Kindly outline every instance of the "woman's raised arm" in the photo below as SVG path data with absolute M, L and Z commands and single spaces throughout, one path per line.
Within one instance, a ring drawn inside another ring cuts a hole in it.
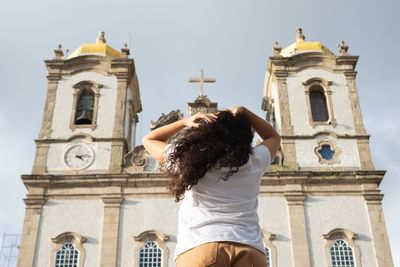
M 162 161 L 163 153 L 167 144 L 168 139 L 170 138 L 181 130 L 186 127 L 201 127 L 201 120 L 206 120 L 212 122 L 216 120 L 217 116 L 214 114 L 206 114 L 198 113 L 192 116 L 161 127 L 154 130 L 150 132 L 150 133 L 143 137 L 142 142 L 143 145 L 149 154 L 157 160 Z
M 261 144 L 265 146 L 269 149 L 271 156 L 272 162 L 280 146 L 280 136 L 272 126 L 265 120 L 261 118 L 246 108 L 242 106 L 236 106 L 226 109 L 231 111 L 234 114 L 240 112 L 246 115 L 250 123 L 257 133 L 263 140 Z

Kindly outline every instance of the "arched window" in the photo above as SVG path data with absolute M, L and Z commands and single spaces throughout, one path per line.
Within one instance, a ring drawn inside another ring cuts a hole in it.
M 323 89 L 319 86 L 314 86 L 310 88 L 310 94 L 309 94 L 312 117 L 313 122 L 314 121 L 321 122 L 329 120 L 329 116 L 327 106 L 326 98 L 324 94 Z
M 139 267 L 161 267 L 162 265 L 162 258 L 163 260 L 162 252 L 161 248 L 158 246 L 156 242 L 152 241 L 149 241 L 140 249 L 139 254 Z
M 164 243 L 170 238 L 157 230 L 150 230 L 141 233 L 133 239 L 139 243 L 135 248 L 134 253 L 134 267 L 158 267 L 167 266 L 168 256 L 168 249 Z
M 330 256 L 332 267 L 355 267 L 354 253 L 352 248 L 348 245 L 346 241 L 342 239 L 336 239 L 332 246 L 330 248 Z
M 354 242 L 357 237 L 357 235 L 345 229 L 340 228 L 336 228 L 326 234 L 323 234 L 323 238 L 327 240 L 325 247 L 325 253 L 327 262 L 327 266 L 332 267 L 360 267 L 360 251 L 358 245 Z
M 82 244 L 86 242 L 86 238 L 85 238 L 76 233 L 70 232 L 65 232 L 52 239 L 52 240 L 55 245 L 51 253 L 51 262 L 53 262 L 52 266 L 57 267 L 83 267 L 85 256 L 85 250 Z
M 88 88 L 84 88 L 79 92 L 78 97 L 75 114 L 75 124 L 80 125 L 88 124 L 92 124 L 93 119 L 94 101 L 94 94 L 92 90 Z
M 79 251 L 75 248 L 74 244 L 70 242 L 67 242 L 63 244 L 63 246 L 56 251 L 56 255 L 55 260 L 54 267 L 78 267 L 79 261 Z

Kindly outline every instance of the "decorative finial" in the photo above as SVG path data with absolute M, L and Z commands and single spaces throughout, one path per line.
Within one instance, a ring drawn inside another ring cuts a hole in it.
M 59 48 L 54 50 L 55 56 L 54 60 L 55 59 L 60 60 L 64 55 L 62 48 L 62 45 L 60 44 L 59 43 L 58 47 Z
M 276 40 L 273 48 L 273 52 L 275 56 L 280 56 L 280 55 L 282 48 L 283 47 L 279 46 L 277 41 Z
M 104 31 L 100 31 L 99 34 L 98 38 L 96 40 L 96 44 L 105 44 L 106 42 L 105 36 L 105 32 Z
M 297 32 L 296 35 L 296 42 L 301 42 L 305 41 L 305 37 L 302 32 L 302 28 L 297 28 L 296 31 Z
M 342 57 L 343 56 L 348 56 L 349 54 L 347 52 L 349 47 L 348 46 L 347 44 L 346 46 L 344 41 L 341 41 L 338 45 L 338 50 Z
M 126 58 L 130 55 L 130 51 L 127 44 L 125 43 L 123 48 L 121 48 L 121 53 L 123 58 Z

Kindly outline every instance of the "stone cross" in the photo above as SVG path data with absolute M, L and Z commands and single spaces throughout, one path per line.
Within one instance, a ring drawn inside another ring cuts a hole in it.
M 200 78 L 189 78 L 188 82 L 199 82 L 200 84 L 200 97 L 203 97 L 204 95 L 204 84 L 205 82 L 209 83 L 213 83 L 216 82 L 216 79 L 212 78 L 204 78 L 204 73 L 202 69 L 200 72 Z

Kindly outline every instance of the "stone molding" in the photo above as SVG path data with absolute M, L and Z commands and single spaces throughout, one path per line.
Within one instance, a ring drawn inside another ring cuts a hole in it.
M 168 261 L 168 253 L 169 255 L 168 247 L 164 244 L 169 240 L 169 236 L 162 233 L 162 232 L 155 230 L 149 230 L 141 233 L 137 236 L 132 237 L 138 244 L 134 249 L 134 267 L 139 267 L 139 260 L 138 262 L 140 250 L 147 242 L 152 241 L 156 242 L 158 246 L 162 249 L 163 253 L 163 259 L 162 266 L 166 266 Z
M 327 135 L 331 136 L 336 139 L 352 139 L 369 140 L 370 136 L 369 134 L 355 134 L 357 135 L 351 134 L 337 134 L 333 132 L 329 131 L 320 131 L 322 132 L 318 132 L 312 135 L 281 135 L 281 139 L 286 139 L 290 140 L 290 139 L 294 140 L 299 139 L 315 139 L 315 137 L 322 135 Z
M 53 266 L 54 265 L 56 253 L 58 249 L 62 247 L 64 243 L 69 242 L 74 243 L 75 247 L 79 252 L 79 267 L 83 267 L 84 266 L 85 254 L 85 250 L 83 247 L 83 243 L 84 243 L 88 240 L 84 237 L 83 237 L 76 233 L 72 232 L 65 232 L 52 239 L 52 242 L 56 244 L 55 245 L 51 252 L 50 262 Z
M 106 191 L 104 191 L 106 187 L 114 186 L 123 188 L 117 193 L 123 197 L 170 197 L 166 188 L 169 178 L 162 174 L 142 174 L 116 173 L 114 174 L 97 174 L 33 175 L 22 175 L 22 180 L 29 191 L 38 188 L 44 189 L 44 194 L 39 198 L 46 199 L 49 197 L 56 198 L 75 197 L 100 198 L 104 196 L 108 196 Z M 386 171 L 277 171 L 275 172 L 266 172 L 263 177 L 261 182 L 260 195 L 266 194 L 284 196 L 290 201 L 303 201 L 304 194 L 333 195 L 355 195 L 362 196 L 367 193 L 365 186 L 373 185 L 376 189 L 382 180 Z M 286 185 L 300 185 L 301 194 L 289 188 L 285 188 Z M 73 189 L 79 187 L 79 191 Z
M 332 230 L 328 233 L 327 234 L 323 234 L 322 237 L 327 241 L 324 247 L 326 262 L 327 262 L 327 266 L 332 266 L 331 261 L 330 252 L 330 248 L 334 243 L 337 239 L 341 239 L 345 240 L 348 245 L 353 249 L 354 255 L 355 266 L 361 266 L 360 261 L 361 263 L 360 256 L 360 251 L 359 246 L 353 241 L 358 238 L 357 234 L 355 234 L 348 230 L 341 228 L 337 228 Z

